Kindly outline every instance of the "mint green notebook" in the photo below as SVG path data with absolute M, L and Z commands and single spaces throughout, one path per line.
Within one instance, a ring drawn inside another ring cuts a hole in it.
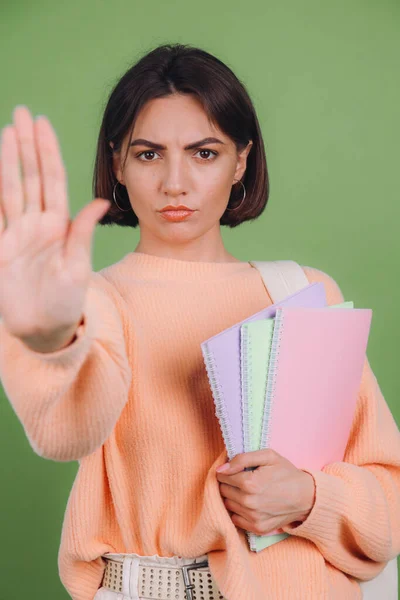
M 243 432 L 244 452 L 256 451 L 261 448 L 261 434 L 263 425 L 266 393 L 271 347 L 275 318 L 270 318 L 246 323 L 241 326 L 240 331 L 241 363 L 242 426 Z M 250 549 L 257 552 L 262 550 L 290 536 L 285 532 L 277 534 L 260 536 L 246 531 Z M 326 308 L 355 308 L 352 300 L 336 305 L 332 305 Z

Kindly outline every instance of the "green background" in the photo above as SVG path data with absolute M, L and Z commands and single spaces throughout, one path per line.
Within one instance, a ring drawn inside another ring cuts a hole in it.
M 11 122 L 14 105 L 26 104 L 34 114 L 47 114 L 58 133 L 68 174 L 72 217 L 91 199 L 91 183 L 95 146 L 103 109 L 111 88 L 126 69 L 154 46 L 168 42 L 190 43 L 213 53 L 230 66 L 249 91 L 256 108 L 264 137 L 271 183 L 269 206 L 259 220 L 232 230 L 222 229 L 227 249 L 242 260 L 291 260 L 321 269 L 336 279 L 346 299 L 354 301 L 356 307 L 374 309 L 367 355 L 389 406 L 400 424 L 400 402 L 398 378 L 399 299 L 399 142 L 400 136 L 399 113 L 400 3 L 396 0 L 338 0 L 329 3 L 312 0 L 213 1 L 136 2 L 92 0 L 57 3 L 52 0 L 4 2 L 0 3 L 0 128 Z M 34 454 L 8 401 L 0 389 L 0 456 L 1 466 L 0 527 L 2 543 L 0 553 L 0 600 L 35 599 L 65 600 L 69 597 L 58 578 L 57 558 L 63 514 L 78 465 L 44 460 Z M 94 270 L 115 262 L 138 244 L 138 230 L 97 227 L 93 247 Z

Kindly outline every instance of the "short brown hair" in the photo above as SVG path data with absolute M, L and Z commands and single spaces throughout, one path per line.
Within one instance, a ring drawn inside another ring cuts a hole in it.
M 131 137 L 135 121 L 141 109 L 151 99 L 165 97 L 176 93 L 194 95 L 201 103 L 210 121 L 218 126 L 235 144 L 238 152 L 245 148 L 251 139 L 253 144 L 248 155 L 246 169 L 242 180 L 246 189 L 246 199 L 237 211 L 226 210 L 220 220 L 220 225 L 234 227 L 245 221 L 256 219 L 265 209 L 269 195 L 269 180 L 264 145 L 260 128 L 253 104 L 244 86 L 228 66 L 214 56 L 203 50 L 189 45 L 179 44 L 165 44 L 155 48 L 145 55 L 125 73 L 112 90 L 106 105 L 98 138 L 93 178 L 93 196 L 111 200 L 112 204 L 105 216 L 97 222 L 101 225 L 116 224 L 122 226 L 137 227 L 138 219 L 133 210 L 121 211 L 113 201 L 113 189 L 117 181 L 113 168 L 113 152 L 120 150 L 122 143 L 129 131 Z M 124 209 L 131 207 L 126 187 L 118 185 L 116 189 L 117 203 Z M 228 207 L 233 208 L 243 196 L 243 187 L 238 183 L 232 189 Z

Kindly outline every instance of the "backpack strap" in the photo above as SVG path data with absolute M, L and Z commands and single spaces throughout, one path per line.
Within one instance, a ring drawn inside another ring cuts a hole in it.
M 284 299 L 284 298 L 309 285 L 309 282 L 302 267 L 296 262 L 291 260 L 279 260 L 277 261 L 249 261 L 250 264 L 260 272 L 265 286 L 271 298 L 273 303 L 276 303 Z

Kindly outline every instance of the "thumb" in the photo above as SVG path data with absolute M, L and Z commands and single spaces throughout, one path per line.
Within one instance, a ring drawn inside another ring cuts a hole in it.
M 93 235 L 97 223 L 107 212 L 111 205 L 111 201 L 101 198 L 96 198 L 84 207 L 70 224 L 70 229 L 65 248 L 65 260 L 74 262 L 78 260 L 84 260 L 85 257 L 91 256 Z

